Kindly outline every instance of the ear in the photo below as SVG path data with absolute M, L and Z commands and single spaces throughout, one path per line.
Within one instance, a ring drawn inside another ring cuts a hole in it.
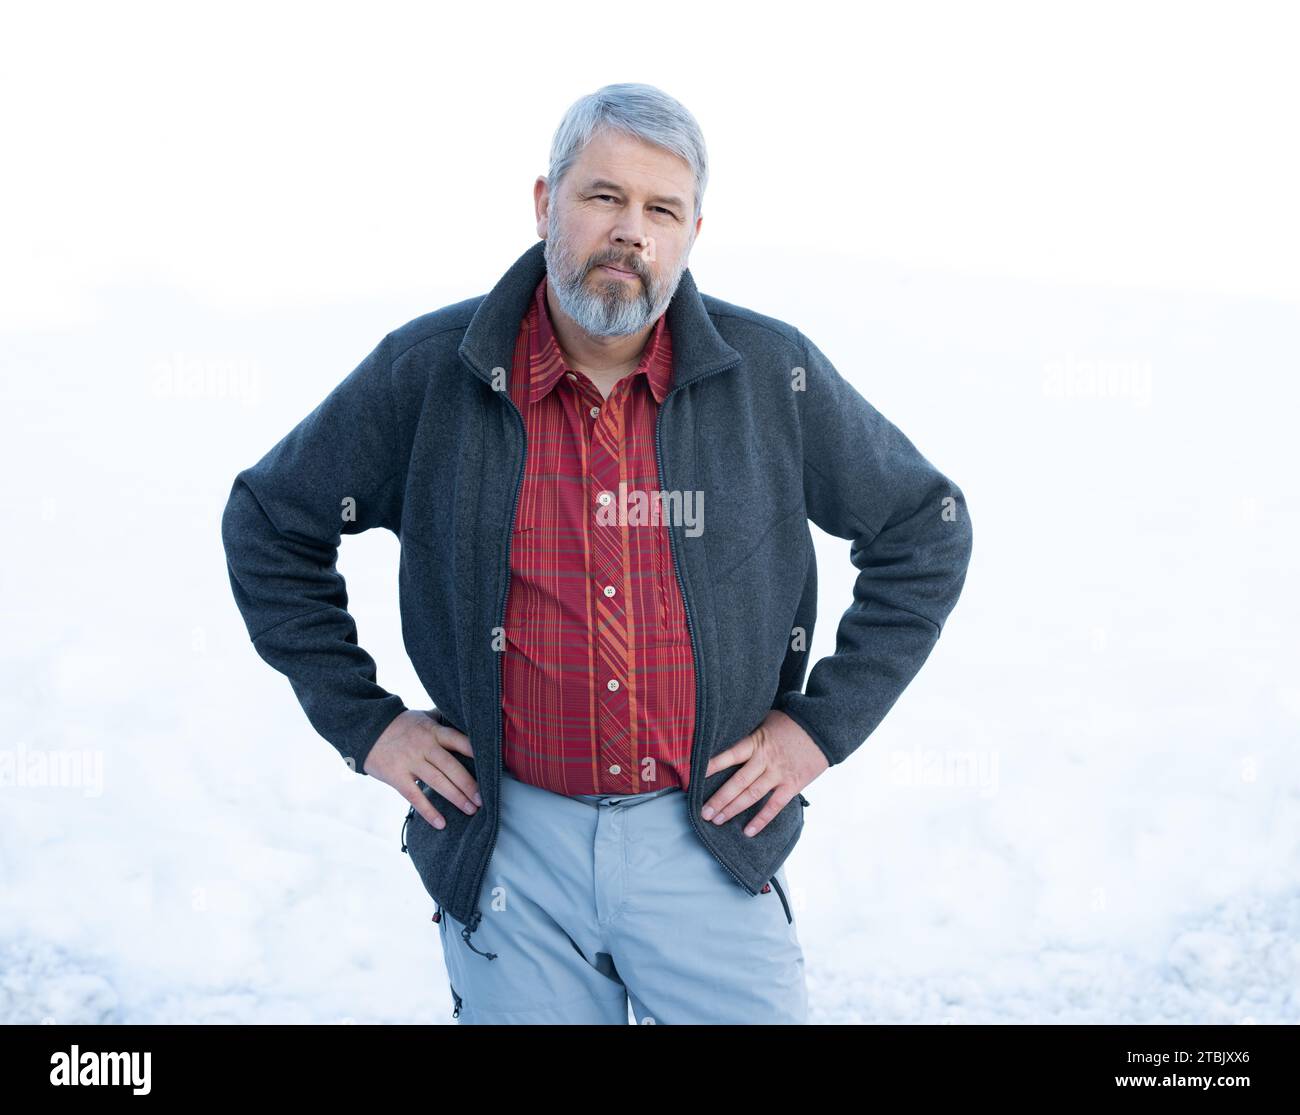
M 540 176 L 535 180 L 534 191 L 534 198 L 537 233 L 540 238 L 546 239 L 548 234 L 548 220 L 550 196 L 547 181 L 544 176 Z

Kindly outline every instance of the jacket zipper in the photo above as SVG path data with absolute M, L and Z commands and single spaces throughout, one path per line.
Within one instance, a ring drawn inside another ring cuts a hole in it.
M 477 904 L 483 881 L 493 853 L 498 834 L 503 760 L 503 716 L 502 705 L 504 681 L 503 677 L 505 648 L 497 652 L 498 659 L 496 704 L 497 722 L 496 768 L 497 774 L 496 813 L 489 850 L 478 873 L 474 889 L 475 903 Z M 503 394 L 512 411 L 518 417 L 523 448 L 512 505 L 509 526 L 513 527 L 524 479 L 527 455 L 527 440 L 525 423 L 521 412 L 507 391 Z M 513 533 L 511 528 L 507 533 L 506 566 L 506 581 L 499 608 L 498 628 L 504 627 L 511 576 L 510 561 Z M 463 934 L 468 945 L 468 936 L 477 928 L 482 916 L 476 906 L 470 923 Z M 495 958 L 495 954 L 487 953 L 488 958 Z
M 681 574 L 673 540 L 673 531 L 669 529 L 670 548 L 677 582 L 685 605 L 688 631 L 690 637 L 697 678 L 695 720 L 691 750 L 690 775 L 692 786 L 697 782 L 697 747 L 701 708 L 702 685 L 699 680 L 702 676 L 691 605 Z M 711 846 L 705 838 L 701 827 L 702 823 L 693 808 L 688 807 L 691 823 L 703 843 L 734 880 L 750 894 L 756 896 L 759 891 L 745 883 Z M 662 459 L 660 431 L 663 411 L 671 397 L 680 389 L 679 385 L 671 389 L 656 413 L 655 442 L 657 469 L 661 490 L 666 490 Z M 702 379 L 737 365 L 733 364 L 715 369 L 698 379 Z
M 495 847 L 499 826 L 499 803 L 503 761 L 503 714 L 502 710 L 504 655 L 502 650 L 498 655 L 496 707 L 497 711 L 497 809 L 489 851 L 478 874 L 474 890 L 476 903 Z M 512 527 L 522 489 L 527 457 L 527 439 L 525 423 L 522 414 L 507 390 L 503 395 L 519 422 L 523 450 L 517 476 L 510 521 Z M 686 609 L 688 629 L 698 679 L 700 675 L 699 658 L 691 607 L 677 563 L 672 531 L 669 529 L 670 548 L 674 561 L 674 570 Z M 749 893 L 756 896 L 759 892 L 744 882 L 735 872 L 706 842 L 693 809 L 688 811 L 691 815 L 691 822 L 705 845 L 732 878 Z M 507 531 L 506 582 L 499 609 L 499 627 L 504 626 L 511 576 L 510 565 L 513 531 Z M 656 461 L 660 487 L 664 487 L 660 430 L 663 410 L 662 404 L 656 413 L 655 434 Z M 696 717 L 692 743 L 691 772 L 692 783 L 697 779 L 695 745 L 698 734 L 702 685 L 696 684 Z M 481 910 L 475 909 L 471 922 L 462 934 L 468 943 L 468 937 L 481 921 Z M 696 381 L 738 365 L 742 361 L 736 361 L 698 377 Z M 682 386 L 678 385 L 670 390 L 664 400 L 665 404 Z M 496 954 L 484 954 L 493 959 Z

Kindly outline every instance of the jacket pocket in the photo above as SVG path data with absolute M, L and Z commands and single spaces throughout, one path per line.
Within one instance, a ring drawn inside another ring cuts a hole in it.
M 484 824 L 480 812 L 472 816 L 464 813 L 427 785 L 420 783 L 425 798 L 443 817 L 446 823 L 442 830 L 430 824 L 414 805 L 410 806 L 403 830 L 402 846 L 428 895 L 439 902 L 453 890 L 460 859 L 469 843 L 471 827 L 476 823 Z M 475 780 L 479 781 L 478 767 L 474 760 L 457 752 L 450 752 Z

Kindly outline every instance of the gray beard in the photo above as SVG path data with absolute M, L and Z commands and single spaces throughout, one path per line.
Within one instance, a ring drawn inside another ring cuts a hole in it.
M 588 335 L 599 337 L 627 336 L 651 326 L 666 310 L 685 270 L 685 259 L 670 280 L 655 281 L 642 274 L 639 282 L 630 285 L 621 280 L 602 278 L 591 263 L 576 264 L 561 235 L 548 236 L 544 242 L 544 254 L 549 284 L 554 288 L 561 307 Z M 597 277 L 593 281 L 589 277 L 594 271 Z

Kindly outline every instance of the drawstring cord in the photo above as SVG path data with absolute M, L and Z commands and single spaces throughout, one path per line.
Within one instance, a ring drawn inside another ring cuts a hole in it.
M 473 951 L 489 959 L 496 959 L 498 954 L 492 952 L 484 952 L 476 948 L 469 940 L 470 936 L 480 923 L 482 916 L 481 911 L 476 909 L 474 914 L 469 924 L 462 929 L 461 935 L 468 947 Z
M 489 959 L 496 959 L 498 954 L 491 952 L 486 953 L 476 948 L 469 940 L 470 936 L 478 926 L 481 920 L 481 911 L 476 910 L 470 922 L 461 931 L 461 935 L 467 946 L 473 951 Z M 443 917 L 443 909 L 440 903 L 435 903 L 436 908 L 431 920 L 436 923 L 441 922 Z

